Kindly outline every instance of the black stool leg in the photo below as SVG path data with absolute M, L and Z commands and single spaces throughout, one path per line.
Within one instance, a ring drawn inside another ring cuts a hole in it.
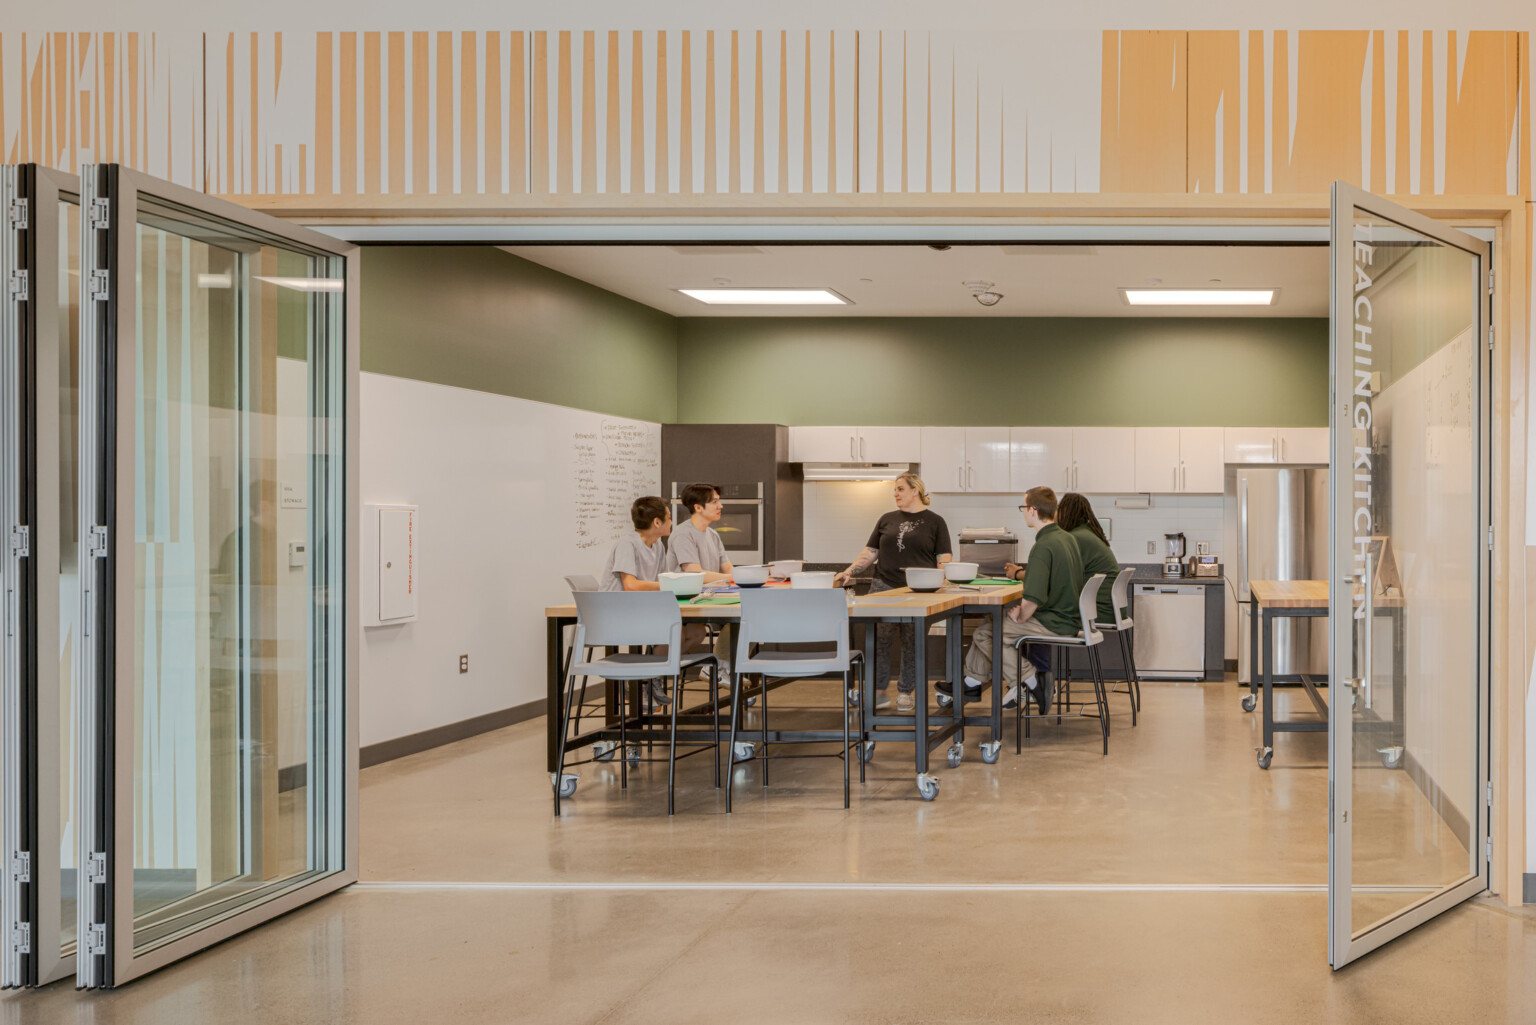
M 631 681 L 619 681 L 617 689 L 619 697 L 618 708 L 621 738 L 619 755 L 620 759 L 621 789 L 627 789 L 627 769 L 629 758 L 627 739 L 627 722 L 630 693 Z M 609 681 L 608 686 L 613 687 L 613 682 Z
M 1089 664 L 1094 680 L 1095 695 L 1101 726 L 1102 754 L 1108 756 L 1109 720 L 1107 697 L 1101 665 L 1096 647 L 1087 647 Z
M 567 682 L 566 701 L 560 717 L 560 734 L 557 746 L 556 768 L 553 782 L 554 800 L 554 815 L 559 818 L 561 811 L 561 788 L 568 733 L 571 716 L 571 704 L 574 694 L 576 676 L 569 673 Z
M 762 786 L 765 790 L 768 786 L 768 749 L 766 721 L 768 698 L 767 676 L 759 674 L 761 714 L 760 722 L 762 750 L 760 755 L 761 763 Z
M 678 719 L 678 707 L 681 703 L 682 691 L 682 672 L 674 680 L 674 691 L 670 719 L 669 742 L 668 811 L 669 816 L 675 813 L 675 778 Z
M 1133 727 L 1137 726 L 1139 701 L 1134 676 L 1134 670 L 1128 643 L 1124 632 L 1117 630 L 1116 634 L 1122 657 L 1122 662 L 1125 673 L 1131 705 Z
M 840 702 L 843 710 L 843 752 L 844 800 L 845 811 L 850 807 L 850 777 L 851 773 L 848 761 L 850 754 L 849 746 L 850 734 L 850 712 L 847 694 L 850 684 L 850 674 L 845 671 Z
M 732 799 L 738 715 L 738 710 L 740 703 L 740 675 L 733 672 L 731 678 L 731 702 L 729 747 L 727 753 L 727 769 L 725 785 L 727 810 L 728 815 L 732 810 Z

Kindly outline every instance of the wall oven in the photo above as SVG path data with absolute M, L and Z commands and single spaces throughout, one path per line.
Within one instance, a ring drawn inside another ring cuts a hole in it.
M 747 484 L 719 484 L 722 506 L 722 516 L 712 527 L 720 534 L 728 559 L 734 565 L 755 565 L 765 562 L 764 546 L 765 512 L 762 482 Z M 680 501 L 680 493 L 690 482 L 673 481 L 670 496 L 675 524 L 689 518 L 691 511 L 683 507 Z

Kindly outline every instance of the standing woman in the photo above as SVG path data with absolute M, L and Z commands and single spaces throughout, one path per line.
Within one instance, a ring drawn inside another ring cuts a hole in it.
M 893 495 L 897 509 L 881 516 L 858 558 L 833 581 L 840 586 L 873 563 L 877 566 L 871 593 L 905 586 L 905 570 L 909 567 L 940 567 L 952 559 L 952 546 L 945 519 L 928 509 L 930 498 L 920 477 L 908 472 L 895 479 Z M 897 646 L 900 650 L 901 668 L 898 684 L 897 711 L 908 712 L 914 709 L 917 671 L 912 625 L 878 624 L 875 665 L 876 709 L 889 707 L 887 690 Z

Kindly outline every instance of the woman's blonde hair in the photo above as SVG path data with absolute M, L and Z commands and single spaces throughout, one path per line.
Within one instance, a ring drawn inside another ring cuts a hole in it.
M 917 491 L 921 502 L 926 507 L 931 506 L 931 499 L 921 478 L 914 473 L 909 472 L 900 475 L 895 481 L 904 483 L 909 487 Z

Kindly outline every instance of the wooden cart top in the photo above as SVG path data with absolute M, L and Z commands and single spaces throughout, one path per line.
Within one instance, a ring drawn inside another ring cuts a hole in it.
M 1250 593 L 1260 605 L 1272 608 L 1327 608 L 1329 601 L 1329 583 L 1325 580 L 1252 580 L 1250 584 Z

